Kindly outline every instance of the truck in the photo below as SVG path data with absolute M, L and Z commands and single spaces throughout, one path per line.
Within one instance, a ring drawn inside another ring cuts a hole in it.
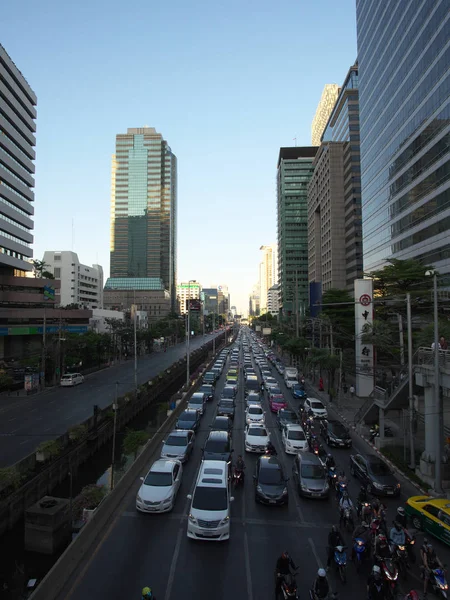
M 286 367 L 285 370 L 284 374 L 284 378 L 286 386 L 290 389 L 291 388 L 297 383 L 298 383 L 298 369 L 293 367 Z

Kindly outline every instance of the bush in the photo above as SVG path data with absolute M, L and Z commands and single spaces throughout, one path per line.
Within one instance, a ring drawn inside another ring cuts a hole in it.
M 0 468 L 0 487 L 5 488 L 10 487 L 14 490 L 18 489 L 21 483 L 22 478 L 20 474 L 15 467 L 6 467 L 4 468 Z
M 82 424 L 81 424 L 71 427 L 68 431 L 70 439 L 76 441 L 84 437 L 86 434 L 88 430 L 87 426 Z
M 61 447 L 60 443 L 56 440 L 50 440 L 40 443 L 35 451 L 40 452 L 47 454 L 51 457 L 57 456 L 61 452 Z
M 123 444 L 123 449 L 125 454 L 134 455 L 134 459 L 136 459 L 139 448 L 145 444 L 148 440 L 150 436 L 148 432 L 142 430 L 136 431 L 127 428 Z
M 79 495 L 73 500 L 73 520 L 81 520 L 84 509 L 92 510 L 97 508 L 106 495 L 106 488 L 102 485 L 91 484 L 84 487 Z

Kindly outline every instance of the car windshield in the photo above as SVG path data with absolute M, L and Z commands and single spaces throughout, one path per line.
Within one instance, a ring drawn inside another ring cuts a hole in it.
M 223 390 L 222 395 L 223 397 L 228 398 L 233 398 L 234 396 L 234 392 L 232 388 L 226 388 L 226 386 Z
M 222 511 L 227 509 L 227 491 L 225 488 L 203 487 L 197 487 L 193 498 L 192 505 L 193 509 L 212 511 Z
M 384 476 L 389 475 L 392 473 L 388 466 L 383 462 L 374 461 L 369 463 L 371 472 L 375 475 L 380 476 Z
M 237 381 L 235 378 L 228 378 L 226 383 L 228 384 L 226 385 L 235 385 Z
M 208 385 L 203 385 L 205 386 L 201 386 L 200 390 L 199 390 L 200 392 L 208 394 L 212 392 L 212 386 Z
M 297 420 L 297 418 L 294 412 L 285 410 L 281 410 L 283 411 L 280 411 L 280 418 L 285 421 L 292 421 Z
M 194 413 L 186 413 L 186 412 L 182 414 L 180 418 L 180 421 L 184 421 L 195 422 L 197 418 L 197 415 Z
M 227 441 L 217 440 L 208 440 L 205 445 L 205 451 L 207 452 L 220 453 L 225 453 L 229 452 L 229 444 Z
M 218 430 L 227 430 L 228 428 L 228 421 L 216 420 L 213 423 L 212 428 Z
M 250 406 L 248 410 L 249 414 L 257 415 L 261 415 L 263 412 L 262 408 L 258 407 Z
M 72 380 L 73 376 L 71 375 L 65 375 L 60 379 L 65 380 Z
M 297 384 L 294 384 L 293 389 L 299 391 L 301 391 L 303 389 L 301 385 L 299 383 L 295 383 Z
M 311 407 L 315 409 L 323 409 L 324 407 L 324 406 L 321 402 L 317 401 L 311 403 Z
M 152 471 L 148 473 L 144 481 L 145 485 L 161 487 L 168 486 L 172 485 L 172 473 Z
M 278 485 L 284 482 L 281 469 L 275 468 L 261 468 L 259 475 L 259 483 L 271 485 Z
M 189 401 L 190 404 L 203 404 L 203 398 L 198 398 L 191 397 L 191 399 Z
M 302 465 L 301 470 L 301 477 L 308 479 L 324 479 L 324 472 L 322 467 L 318 465 L 314 465 L 308 464 L 310 465 Z
M 231 408 L 235 405 L 233 405 L 233 401 L 228 400 L 224 399 L 226 400 L 221 400 L 219 404 L 221 408 L 222 407 Z
M 262 436 L 267 437 L 267 430 L 263 427 L 250 427 L 248 431 L 248 435 L 253 436 Z
M 187 445 L 187 437 L 185 436 L 176 436 L 172 435 L 174 436 L 169 436 L 165 443 L 166 445 L 173 446 L 183 447 Z
M 288 431 L 288 435 L 287 436 L 289 440 L 295 440 L 304 441 L 306 438 L 304 432 L 299 430 L 295 430 L 291 431 Z
M 270 392 L 271 395 L 281 395 L 281 391 L 280 388 L 276 387 L 271 387 Z
M 341 437 L 345 436 L 349 433 L 348 432 L 345 427 L 338 423 L 332 425 L 331 429 L 334 434 Z

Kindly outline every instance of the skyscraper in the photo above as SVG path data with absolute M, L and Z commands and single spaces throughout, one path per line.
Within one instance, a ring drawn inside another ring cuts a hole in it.
M 268 303 L 268 290 L 278 281 L 277 248 L 275 244 L 265 245 L 260 247 L 262 254 L 262 260 L 259 266 L 259 276 L 260 298 L 260 308 L 261 314 L 267 313 Z
M 0 266 L 3 271 L 10 270 L 13 275 L 14 269 L 29 271 L 33 268 L 28 260 L 33 256 L 32 245 L 34 188 L 35 130 L 36 108 L 37 101 L 36 96 L 23 76 L 4 48 L 0 44 Z
M 284 317 L 290 316 L 294 312 L 300 313 L 306 308 L 308 301 L 308 242 L 307 219 L 307 197 L 308 185 L 313 172 L 313 161 L 317 151 L 317 147 L 289 147 L 280 149 L 278 161 L 277 184 L 277 213 L 278 281 L 281 287 L 280 292 L 280 308 Z
M 324 87 L 321 98 L 318 105 L 312 122 L 311 133 L 312 146 L 319 146 L 320 144 L 322 135 L 339 94 L 339 86 L 336 84 L 326 84 Z
M 403 0 L 357 0 L 357 23 L 361 149 L 362 211 L 364 255 L 364 270 L 369 271 L 382 267 L 389 257 L 400 259 L 416 258 L 427 264 L 432 264 L 442 273 L 450 273 L 450 153 L 449 149 L 450 129 L 450 40 L 449 36 L 450 16 L 448 0 L 427 0 L 419 3 Z
M 112 163 L 111 217 L 111 278 L 131 278 L 161 280 L 164 287 L 170 294 L 172 311 L 176 305 L 177 199 L 177 161 L 168 144 L 153 127 L 129 128 L 126 134 L 117 134 L 116 139 L 116 151 Z

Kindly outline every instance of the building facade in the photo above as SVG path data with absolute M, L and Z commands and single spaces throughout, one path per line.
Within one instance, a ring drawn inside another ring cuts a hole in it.
M 34 255 L 31 246 L 33 239 L 34 190 L 35 154 L 36 108 L 37 100 L 35 94 L 4 48 L 0 44 L 0 267 L 7 268 L 12 275 L 14 269 L 29 271 L 33 268 L 29 260 Z
M 279 313 L 279 303 L 280 287 L 281 287 L 278 283 L 270 287 L 268 291 L 267 298 L 268 296 L 267 305 L 267 310 L 272 316 L 277 317 Z
M 201 298 L 203 303 L 204 315 L 214 314 L 218 315 L 219 313 L 218 288 L 203 288 L 201 292 Z
M 197 282 L 182 282 L 177 285 L 177 297 L 179 302 L 180 310 L 180 314 L 185 315 L 187 312 L 187 299 L 201 299 L 201 285 Z
M 171 298 L 171 307 L 174 311 L 176 307 L 177 202 L 177 160 L 166 141 L 153 127 L 129 128 L 126 134 L 117 134 L 116 139 L 116 149 L 112 164 L 111 215 L 111 278 L 151 278 L 161 279 Z
M 355 64 L 350 68 L 322 136 L 322 144 L 314 161 L 314 173 L 308 191 L 308 234 L 309 256 L 309 281 L 321 284 L 322 292 L 332 288 L 346 288 L 353 293 L 353 281 L 363 277 L 360 163 L 358 77 L 358 66 Z
M 144 311 L 147 313 L 149 322 L 154 322 L 160 319 L 167 317 L 171 309 L 171 299 L 167 290 L 165 290 L 162 280 L 155 278 L 108 278 L 104 288 L 103 305 L 105 310 L 123 311 L 129 313 L 134 305 L 138 311 Z
M 428 0 L 424 2 L 357 0 L 357 26 L 361 147 L 362 211 L 364 252 L 364 268 L 366 272 L 382 268 L 388 258 L 404 259 L 415 258 L 432 265 L 442 274 L 450 272 L 450 154 L 449 147 L 450 125 L 450 45 L 449 40 L 450 14 L 448 0 Z
M 336 84 L 326 84 L 324 87 L 321 98 L 318 105 L 312 122 L 311 131 L 311 140 L 312 146 L 319 146 L 320 144 L 322 135 L 339 94 L 339 86 Z
M 277 182 L 277 237 L 278 259 L 278 282 L 280 286 L 280 309 L 283 317 L 290 317 L 296 310 L 300 313 L 306 308 L 308 301 L 308 233 L 307 200 L 308 186 L 313 173 L 313 162 L 318 149 L 314 147 L 280 148 L 278 161 Z
M 80 308 L 97 309 L 103 308 L 103 288 L 104 284 L 102 267 L 95 264 L 91 266 L 84 265 L 80 262 L 76 253 L 69 251 L 45 251 L 43 258 L 47 270 L 53 274 L 55 278 L 60 281 L 60 306 L 66 306 L 72 304 L 78 304 Z
M 268 310 L 268 291 L 277 281 L 278 272 L 277 271 L 278 266 L 277 263 L 277 248 L 275 243 L 270 245 L 264 245 L 260 247 L 262 254 L 262 260 L 259 266 L 260 309 L 262 315 Z

